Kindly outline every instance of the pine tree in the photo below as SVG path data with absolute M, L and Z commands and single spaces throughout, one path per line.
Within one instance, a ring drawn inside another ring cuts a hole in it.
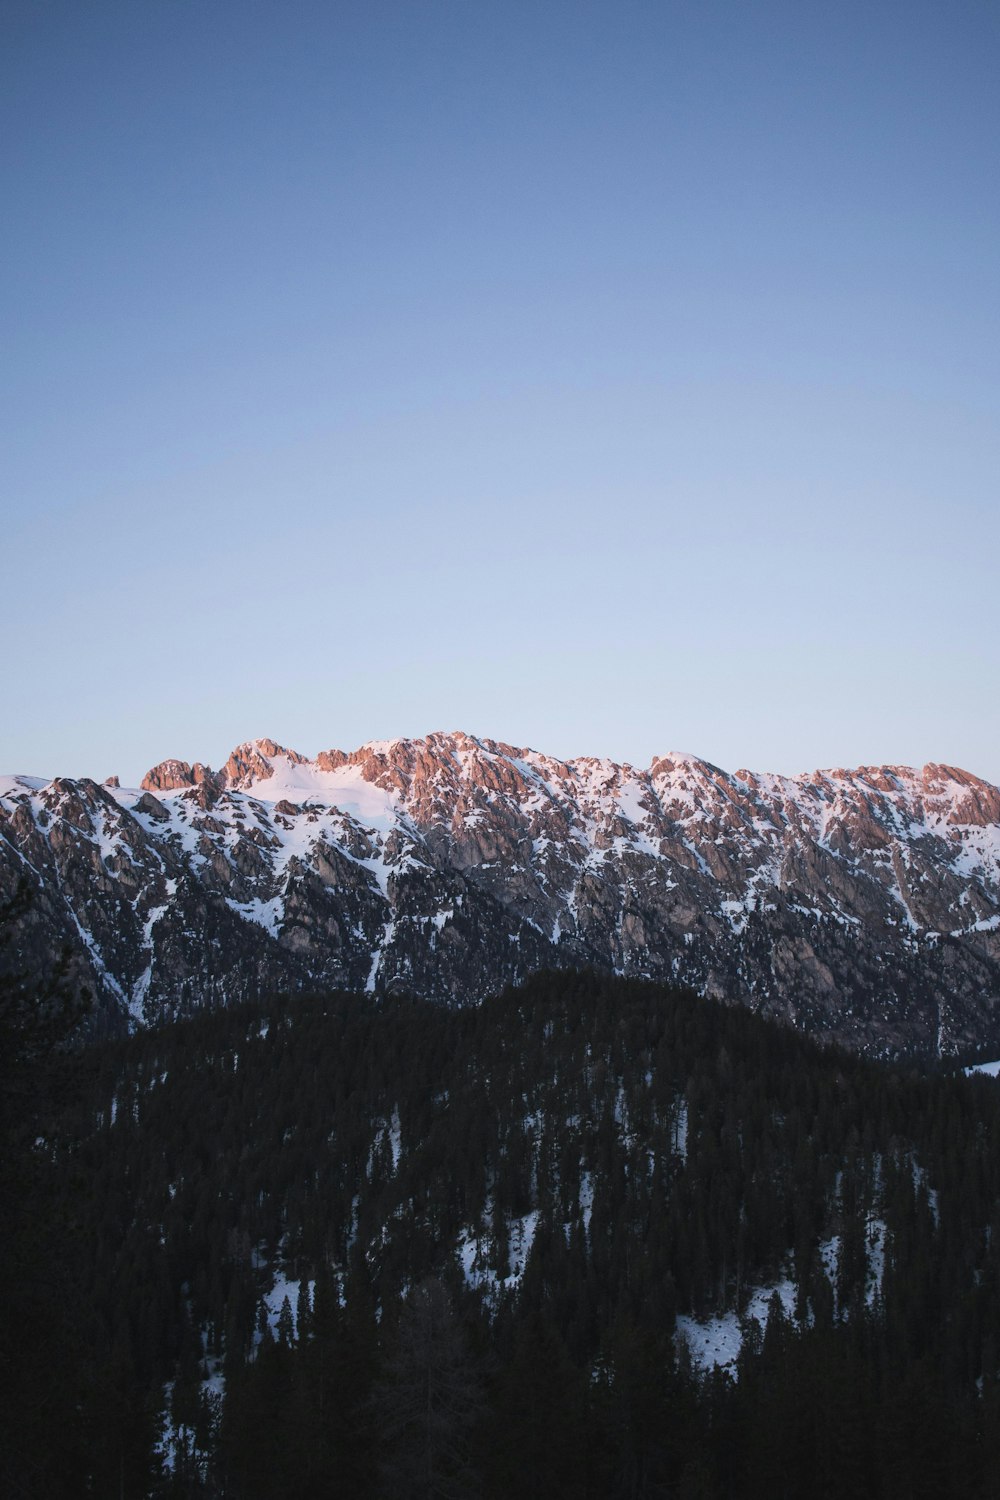
M 402 1309 L 386 1375 L 374 1394 L 373 1411 L 380 1436 L 383 1493 L 397 1500 L 462 1500 L 477 1493 L 480 1486 L 471 1461 L 471 1434 L 484 1405 L 480 1381 L 447 1287 L 439 1278 L 427 1278 L 415 1288 Z

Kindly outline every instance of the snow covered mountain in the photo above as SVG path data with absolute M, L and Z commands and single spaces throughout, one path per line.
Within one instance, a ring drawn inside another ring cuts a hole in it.
M 591 965 L 627 975 L 680 981 L 871 1051 L 947 1051 L 1000 1037 L 1000 790 L 965 771 L 939 765 L 823 771 L 794 778 L 721 770 L 691 755 L 670 754 L 643 770 L 589 757 L 569 762 L 456 732 L 321 753 L 312 761 L 267 739 L 240 745 L 220 771 L 168 759 L 149 772 L 138 790 L 81 779 L 0 778 L 0 895 L 8 899 L 25 879 L 34 891 L 3 957 L 6 968 L 42 972 L 67 950 L 74 976 L 92 989 L 108 1022 L 154 1023 L 197 1007 L 287 988 L 399 989 L 467 1003 L 541 968 Z

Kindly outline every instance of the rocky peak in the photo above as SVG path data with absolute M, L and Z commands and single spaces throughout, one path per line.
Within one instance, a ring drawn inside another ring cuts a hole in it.
M 281 756 L 294 765 L 303 765 L 308 763 L 305 757 L 294 750 L 282 746 L 269 737 L 244 743 L 232 751 L 226 763 L 217 774 L 217 785 L 243 790 L 256 782 L 268 780 L 274 773 L 273 761 Z
M 349 762 L 349 756 L 338 748 L 319 752 L 315 759 L 314 765 L 321 771 L 332 772 L 341 768 Z
M 972 774 L 959 768 L 929 762 L 922 770 L 921 780 L 928 802 L 947 817 L 948 822 L 957 825 L 985 827 L 1000 822 L 1000 789 Z
M 654 756 L 650 769 L 650 776 L 674 776 L 707 777 L 715 776 L 728 777 L 726 773 L 703 759 L 690 753 L 673 751 L 663 756 Z M 742 776 L 748 773 L 737 773 Z
M 213 777 L 211 768 L 197 761 L 192 765 L 180 759 L 168 759 L 159 763 L 146 773 L 140 784 L 140 790 L 155 792 L 167 792 L 197 785 Z

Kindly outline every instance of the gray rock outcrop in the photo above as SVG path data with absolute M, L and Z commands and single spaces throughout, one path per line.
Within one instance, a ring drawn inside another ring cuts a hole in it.
M 312 761 L 267 739 L 239 746 L 219 771 L 173 759 L 159 763 L 133 792 L 110 783 L 6 777 L 0 785 L 0 898 L 26 880 L 34 896 L 2 958 L 6 967 L 44 974 L 65 950 L 74 979 L 91 987 L 107 1025 L 155 1023 L 189 1009 L 288 988 L 403 989 L 454 1003 L 470 1003 L 543 967 L 592 966 L 627 975 L 682 982 L 871 1052 L 935 1054 L 1000 1038 L 1000 790 L 970 773 L 949 766 L 840 768 L 792 778 L 721 770 L 693 756 L 667 755 L 644 770 L 587 757 L 568 762 L 458 732 L 322 752 Z

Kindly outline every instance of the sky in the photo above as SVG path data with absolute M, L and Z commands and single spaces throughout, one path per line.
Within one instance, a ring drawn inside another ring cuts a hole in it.
M 219 765 L 237 742 L 265 735 L 305 752 L 457 728 L 566 757 L 593 753 L 642 765 L 675 748 L 735 771 L 944 760 L 1000 782 L 1000 422 L 1000 10 L 992 0 L 750 3 L 426 0 L 2 0 L 0 17 L 0 641 L 3 647 L 0 771 L 120 777 L 128 785 L 167 755 Z

